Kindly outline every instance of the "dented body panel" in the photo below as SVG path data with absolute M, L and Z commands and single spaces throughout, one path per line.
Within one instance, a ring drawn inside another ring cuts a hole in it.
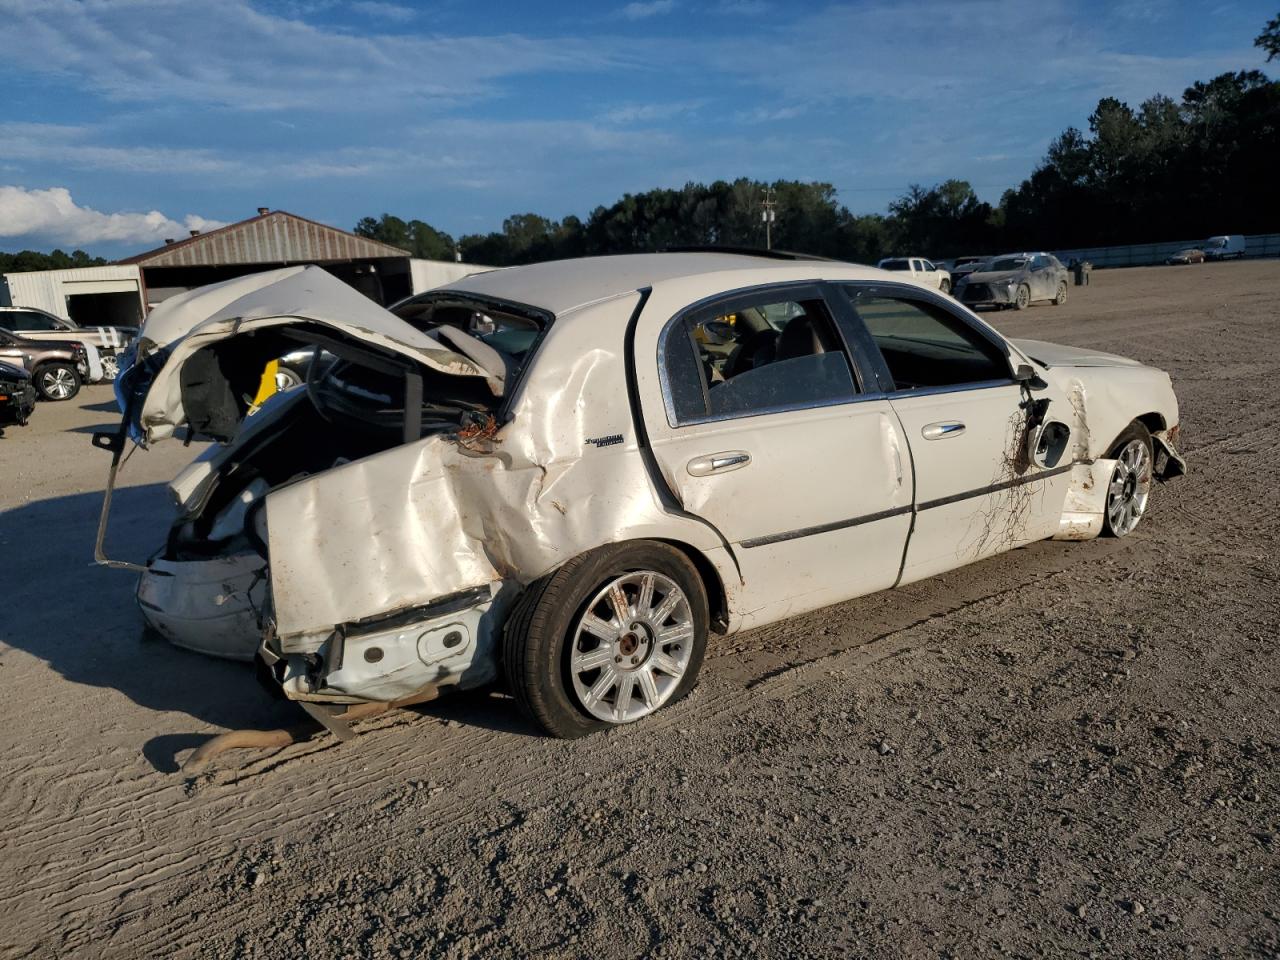
M 407 370 L 403 397 L 391 390 L 378 409 L 408 403 L 412 371 L 436 385 L 461 377 L 484 387 L 493 400 L 485 410 L 405 436 L 341 447 L 350 422 L 326 426 L 311 384 L 274 398 L 242 422 L 230 443 L 208 450 L 170 484 L 178 512 L 171 541 L 144 572 L 138 596 L 147 620 L 174 642 L 220 656 L 265 658 L 289 697 L 309 702 L 402 701 L 437 689 L 474 687 L 493 680 L 507 615 L 527 586 L 595 548 L 622 541 L 661 540 L 694 559 L 719 612 L 716 629 L 726 634 L 940 572 L 1040 538 L 1084 539 L 1100 532 L 1111 445 L 1130 422 L 1139 417 L 1172 452 L 1179 413 L 1167 375 L 1132 361 L 1035 342 L 1006 342 L 1010 378 L 973 389 L 893 392 L 858 365 L 861 390 L 850 402 L 796 407 L 693 424 L 676 422 L 659 362 L 665 329 L 690 305 L 757 285 L 892 282 L 893 276 L 868 268 L 814 261 L 776 262 L 743 256 L 688 254 L 602 258 L 497 271 L 451 283 L 438 297 L 475 304 L 476 316 L 527 305 L 545 317 L 527 354 L 501 372 L 475 338 L 452 329 L 418 329 L 316 270 L 282 270 L 274 281 L 196 291 L 141 336 L 154 351 L 151 369 L 132 374 L 138 424 L 148 443 L 169 437 L 186 423 L 194 388 L 187 364 L 234 363 L 236 346 L 284 329 L 316 332 L 384 355 Z M 291 434 L 312 437 L 286 456 Z M 965 322 L 999 337 L 965 310 Z M 319 461 L 314 446 L 335 444 Z

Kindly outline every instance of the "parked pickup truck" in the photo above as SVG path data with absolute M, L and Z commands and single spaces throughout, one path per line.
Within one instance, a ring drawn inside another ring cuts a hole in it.
M 90 369 L 85 379 L 89 382 L 114 381 L 118 371 L 117 355 L 137 336 L 137 327 L 83 327 L 72 321 L 33 307 L 12 307 L 0 306 L 0 329 L 30 340 L 45 341 L 76 341 L 94 349 L 87 350 L 90 362 Z
M 926 259 L 918 257 L 902 257 L 900 258 L 887 258 L 880 261 L 878 267 L 884 270 L 906 272 L 919 282 L 948 294 L 951 289 L 951 278 L 949 272 Z

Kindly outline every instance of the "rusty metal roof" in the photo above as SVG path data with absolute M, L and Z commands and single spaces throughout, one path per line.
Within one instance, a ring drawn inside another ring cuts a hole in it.
M 282 211 L 273 211 L 217 229 L 203 233 L 118 261 L 122 264 L 136 264 L 143 267 L 213 266 L 233 264 L 292 264 L 412 256 L 407 251 Z

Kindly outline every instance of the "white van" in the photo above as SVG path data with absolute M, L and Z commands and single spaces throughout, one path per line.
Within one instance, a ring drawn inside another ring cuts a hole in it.
M 1206 259 L 1211 260 L 1242 259 L 1245 255 L 1245 238 L 1241 235 L 1224 235 L 1211 237 L 1206 240 L 1202 248 Z

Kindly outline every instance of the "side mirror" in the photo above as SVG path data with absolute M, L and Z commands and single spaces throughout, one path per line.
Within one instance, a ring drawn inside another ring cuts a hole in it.
M 1044 469 L 1052 469 L 1061 463 L 1066 452 L 1070 436 L 1070 429 L 1066 424 L 1054 420 L 1028 433 L 1026 442 L 1027 446 L 1025 453 L 1026 460 Z
M 1016 383 L 1031 383 L 1038 379 L 1037 375 L 1033 367 L 1027 364 L 1019 364 L 1016 369 L 1013 378 Z

